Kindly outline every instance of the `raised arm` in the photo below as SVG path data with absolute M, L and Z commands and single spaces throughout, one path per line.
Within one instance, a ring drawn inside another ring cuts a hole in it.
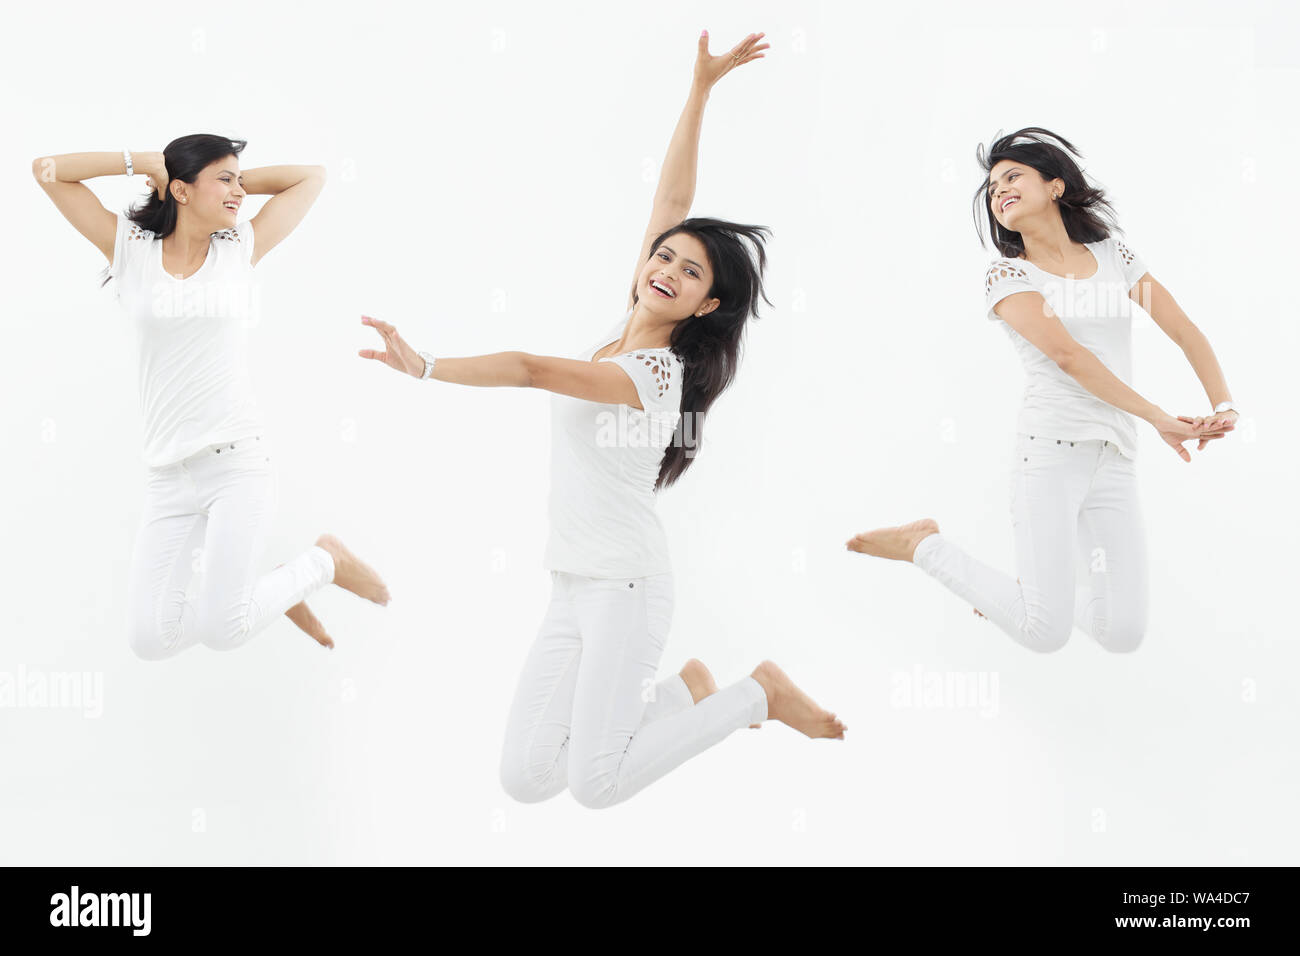
M 1107 368 L 1094 353 L 1074 340 L 1039 292 L 1023 291 L 1006 296 L 993 307 L 996 314 L 1088 391 L 1103 401 L 1150 423 L 1166 443 L 1186 461 L 1190 461 L 1190 453 L 1182 446 L 1184 441 L 1202 438 L 1202 427 L 1170 415 L 1132 389 Z
M 1143 274 L 1130 292 L 1130 298 L 1150 315 L 1157 325 L 1183 352 L 1204 388 L 1212 408 L 1231 400 L 1225 377 L 1208 339 L 1188 317 L 1174 299 L 1171 293 L 1148 272 Z M 1198 449 L 1203 447 L 1212 438 L 1218 438 L 1234 428 L 1238 417 L 1236 411 L 1226 411 L 1192 420 L 1205 428 Z
M 687 100 L 673 133 L 660 173 L 649 222 L 643 238 L 634 270 L 626 308 L 632 309 L 637 277 L 652 251 L 651 244 L 656 237 L 688 216 L 695 196 L 699 141 L 704 110 L 712 86 L 725 74 L 739 65 L 764 56 L 762 52 L 769 44 L 758 44 L 764 33 L 751 34 L 724 55 L 711 56 L 708 51 L 708 35 L 706 30 L 700 36 L 691 86 Z
M 277 165 L 244 170 L 241 175 L 243 190 L 249 194 L 268 194 L 272 196 L 253 218 L 254 246 L 251 262 L 254 265 L 293 231 L 305 216 L 319 195 L 326 181 L 326 169 L 322 166 Z
M 37 182 L 68 221 L 103 253 L 111 264 L 114 251 L 117 219 L 81 181 L 97 177 L 127 174 L 123 152 L 81 152 L 38 157 L 32 161 L 32 172 Z M 162 152 L 132 152 L 133 172 L 151 174 L 158 168 L 165 169 Z M 156 187 L 160 198 L 166 181 L 164 172 L 163 185 Z

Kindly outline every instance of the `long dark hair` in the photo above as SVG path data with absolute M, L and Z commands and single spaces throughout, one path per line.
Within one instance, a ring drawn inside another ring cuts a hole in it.
M 977 147 L 976 158 L 986 175 L 972 202 L 976 228 L 982 243 L 986 243 L 983 225 L 987 223 L 993 244 L 1004 257 L 1015 258 L 1023 254 L 1024 246 L 1021 234 L 1001 227 L 992 213 L 988 174 L 1000 160 L 1012 160 L 1032 167 L 1046 180 L 1061 178 L 1065 184 L 1064 192 L 1057 201 L 1066 232 L 1073 241 L 1083 243 L 1100 241 L 1118 229 L 1114 210 L 1101 189 L 1088 180 L 1072 156 L 1082 160 L 1082 154 L 1068 141 L 1051 131 L 1037 127 L 1028 127 L 1006 135 L 999 132 L 987 149 L 982 144 Z
M 746 225 L 710 218 L 689 218 L 659 235 L 651 245 L 651 256 L 667 238 L 679 233 L 693 236 L 704 245 L 714 279 L 706 297 L 720 299 L 718 308 L 702 316 L 691 316 L 674 326 L 669 346 L 684 363 L 680 422 L 661 463 L 655 491 L 672 484 L 688 469 L 700 444 L 704 416 L 721 393 L 732 383 L 737 372 L 745 324 L 750 316 L 757 318 L 759 299 L 772 306 L 762 286 L 766 264 L 765 237 L 770 238 L 771 230 L 765 226 Z M 741 239 L 751 242 L 753 253 Z
M 165 198 L 160 200 L 152 189 L 143 205 L 129 208 L 123 215 L 143 228 L 153 232 L 156 238 L 165 238 L 175 230 L 178 217 L 178 205 L 170 190 L 170 181 L 194 183 L 202 170 L 212 163 L 232 155 L 237 156 L 248 145 L 246 140 L 235 140 L 222 136 L 201 133 L 188 135 L 172 140 L 163 150 L 169 185 L 165 192 Z M 114 270 L 110 267 L 102 273 L 105 277 L 101 287 L 109 281 Z

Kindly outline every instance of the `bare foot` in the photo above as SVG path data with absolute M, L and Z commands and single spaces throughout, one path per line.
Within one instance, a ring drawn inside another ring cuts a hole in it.
M 718 686 L 712 674 L 704 664 L 696 658 L 687 661 L 679 673 L 691 694 L 693 703 L 697 703 L 702 699 L 718 691 Z
M 335 646 L 333 641 L 326 632 L 323 625 L 304 601 L 294 606 L 285 612 L 286 616 L 298 627 L 323 646 L 332 650 Z
M 812 738 L 828 738 L 843 739 L 847 727 L 832 713 L 820 707 L 798 688 L 782 670 L 771 661 L 763 661 L 750 675 L 761 685 L 768 698 L 768 718 L 778 720 Z
M 718 686 L 712 674 L 704 664 L 697 659 L 689 659 L 679 673 L 691 694 L 693 703 L 696 703 L 718 691 Z M 753 729 L 761 729 L 761 724 L 752 724 L 748 726 Z
M 357 595 L 380 605 L 386 605 L 390 599 L 389 591 L 383 581 L 377 573 L 353 554 L 338 538 L 330 534 L 322 534 L 315 543 L 330 553 L 334 560 L 335 568 L 333 583 Z
M 296 626 L 322 645 L 330 649 L 334 649 L 334 643 L 325 630 L 323 625 L 310 609 L 304 600 L 287 610 L 285 614 Z M 284 565 L 280 564 L 277 568 Z
M 847 549 L 870 555 L 894 560 L 911 561 L 916 547 L 923 538 L 939 532 L 938 524 L 933 519 L 923 519 L 900 526 L 882 528 L 856 535 L 846 543 Z

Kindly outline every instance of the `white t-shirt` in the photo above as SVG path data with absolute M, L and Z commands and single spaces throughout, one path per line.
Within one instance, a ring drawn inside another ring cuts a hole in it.
M 1145 265 L 1120 239 L 1109 237 L 1098 242 L 1084 243 L 1098 262 L 1097 273 L 1086 279 L 1065 278 L 1048 273 L 1023 259 L 996 258 L 988 269 L 985 278 L 987 318 L 1000 321 L 993 307 L 1005 297 L 1023 291 L 1038 291 L 1075 341 L 1092 352 L 1117 377 L 1131 386 L 1131 301 L 1127 295 L 1147 270 Z M 1019 433 L 1064 440 L 1106 439 L 1116 444 L 1123 455 L 1136 458 L 1137 435 L 1133 416 L 1097 398 L 1009 325 L 1004 324 L 1028 375 L 1017 425 Z
M 619 364 L 633 380 L 642 408 L 586 401 L 558 394 L 552 394 L 552 446 L 549 508 L 550 530 L 544 563 L 547 568 L 597 578 L 641 577 L 671 570 L 666 537 L 655 510 L 655 485 L 665 450 L 672 441 L 680 416 L 683 362 L 668 348 L 639 349 L 599 360 Z M 587 362 L 602 348 L 621 338 L 631 311 L 606 334 L 578 357 Z
M 258 297 L 252 269 L 253 229 L 249 220 L 212 234 L 210 248 L 200 269 L 184 281 L 163 272 L 162 240 L 119 213 L 113 261 L 105 272 L 115 278 L 116 295 L 137 336 L 139 393 L 144 433 L 144 461 L 153 468 L 177 462 L 210 445 L 260 434 L 262 422 L 251 384 L 247 347 L 249 327 L 258 321 Z

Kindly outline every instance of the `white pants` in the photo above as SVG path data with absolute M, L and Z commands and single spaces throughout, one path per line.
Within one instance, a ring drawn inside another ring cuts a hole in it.
M 975 608 L 1022 645 L 1039 652 L 1063 648 L 1075 623 L 1108 651 L 1135 651 L 1145 633 L 1148 607 L 1145 531 L 1137 494 L 1134 462 L 1120 453 L 1114 443 L 1099 440 L 1069 441 L 1018 435 L 1011 487 L 1011 505 L 1019 581 L 975 560 L 941 534 L 927 536 L 917 545 L 913 562 Z
M 688 689 L 678 674 L 656 683 L 656 674 L 667 636 L 673 610 L 673 584 L 671 572 L 636 578 L 601 579 L 552 570 L 552 598 L 521 675 L 509 715 L 501 766 L 501 783 L 510 796 L 523 802 L 541 802 L 568 788 L 582 805 L 595 808 L 617 804 L 734 731 L 767 718 L 767 696 L 755 679 L 747 677 L 694 704 Z
M 219 651 L 238 647 L 310 594 L 332 582 L 335 568 L 331 554 L 316 545 L 277 569 L 258 575 L 257 570 L 275 507 L 275 475 L 265 442 L 256 437 L 211 446 L 173 465 L 149 469 L 144 514 L 135 542 L 130 572 L 129 639 L 132 650 L 144 660 L 163 659 L 200 643 Z

